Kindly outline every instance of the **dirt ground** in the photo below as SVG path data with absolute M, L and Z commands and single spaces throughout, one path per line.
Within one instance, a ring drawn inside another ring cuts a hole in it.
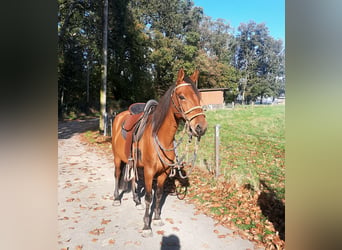
M 103 155 L 96 149 L 91 148 L 80 140 L 80 132 L 98 128 L 98 119 L 91 119 L 86 121 L 71 121 L 59 123 L 58 128 L 58 243 L 59 249 L 147 249 L 151 250 L 156 249 L 254 249 L 253 243 L 242 239 L 238 235 L 234 235 L 231 230 L 221 226 L 215 226 L 215 222 L 212 218 L 196 213 L 194 206 L 174 196 L 168 195 L 162 209 L 162 218 L 164 225 L 159 227 L 152 225 L 153 236 L 149 238 L 143 238 L 141 234 L 143 225 L 143 216 L 144 210 L 136 210 L 131 193 L 124 193 L 121 206 L 113 207 L 114 170 L 112 157 Z

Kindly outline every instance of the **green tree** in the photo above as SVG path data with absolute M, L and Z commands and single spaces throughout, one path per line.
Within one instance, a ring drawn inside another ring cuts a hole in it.
M 152 98 L 157 99 L 173 84 L 179 68 L 183 67 L 189 75 L 197 68 L 201 71 L 198 88 L 225 88 L 230 102 L 237 96 L 242 96 L 244 101 L 248 102 L 262 96 L 274 96 L 285 92 L 285 55 L 282 41 L 273 39 L 269 34 L 266 25 L 252 22 L 239 25 L 237 36 L 233 32 L 233 27 L 223 19 L 215 20 L 205 15 L 202 8 L 194 6 L 193 0 L 117 0 L 108 2 L 108 50 L 106 107 L 109 112 L 123 108 L 134 102 L 143 102 Z M 99 112 L 100 106 L 101 71 L 103 40 L 103 1 L 58 0 L 58 98 L 59 116 L 83 112 Z
M 241 71 L 242 77 L 239 84 L 240 96 L 243 103 L 255 100 L 256 97 L 273 96 L 277 94 L 278 90 L 276 79 L 282 75 L 280 64 L 282 60 L 279 56 L 282 48 L 282 43 L 280 40 L 276 41 L 269 35 L 268 29 L 263 23 L 257 24 L 253 21 L 246 24 L 242 23 L 238 28 L 239 32 L 237 36 L 236 56 L 235 67 Z
M 98 28 L 100 25 L 99 5 L 88 1 L 75 1 L 67 0 L 63 1 L 59 0 L 58 3 L 59 8 L 58 11 L 58 110 L 59 118 L 63 119 L 63 115 L 73 113 L 84 112 L 88 111 L 89 106 L 93 105 L 98 106 L 98 91 L 94 92 L 94 76 L 99 70 L 97 66 L 99 59 L 100 42 Z

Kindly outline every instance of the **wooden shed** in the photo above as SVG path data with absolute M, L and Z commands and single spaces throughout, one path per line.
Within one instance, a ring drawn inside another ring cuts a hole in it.
M 224 107 L 225 104 L 224 99 L 224 91 L 228 89 L 226 88 L 212 88 L 208 89 L 199 89 L 200 95 L 201 93 L 202 105 L 204 106 L 214 108 L 220 108 Z

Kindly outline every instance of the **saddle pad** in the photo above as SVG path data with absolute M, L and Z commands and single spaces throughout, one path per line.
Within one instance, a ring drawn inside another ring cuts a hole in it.
M 130 105 L 129 109 L 130 113 L 134 115 L 134 114 L 138 114 L 144 111 L 145 105 L 145 103 L 134 103 Z

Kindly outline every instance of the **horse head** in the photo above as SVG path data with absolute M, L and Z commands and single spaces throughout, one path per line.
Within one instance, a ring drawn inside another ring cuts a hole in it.
M 208 125 L 201 105 L 200 104 L 200 94 L 197 88 L 194 84 L 198 80 L 199 72 L 197 69 L 190 77 L 186 77 L 183 69 L 181 68 L 178 73 L 177 78 L 176 85 L 172 94 L 172 98 L 171 98 L 175 111 L 175 115 L 185 120 L 185 121 L 189 127 L 190 133 L 196 137 L 200 137 L 205 134 Z

